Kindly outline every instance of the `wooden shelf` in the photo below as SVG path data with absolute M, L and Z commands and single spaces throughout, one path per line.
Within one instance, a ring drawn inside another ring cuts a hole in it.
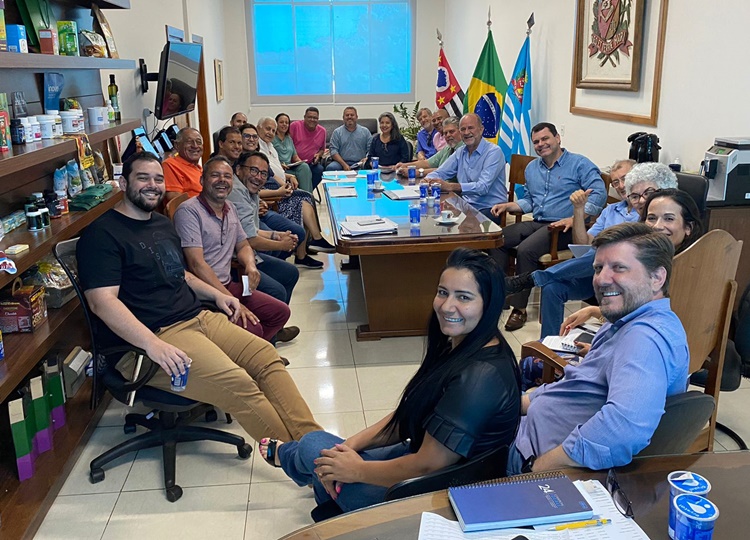
M 52 69 L 132 69 L 136 67 L 135 60 L 126 59 L 98 58 L 93 57 L 52 55 L 48 54 L 0 52 L 0 68 L 45 70 Z
M 31 232 L 22 227 L 15 230 L 6 235 L 0 242 L 0 251 L 14 244 L 28 244 L 30 249 L 15 256 L 8 255 L 16 264 L 18 271 L 17 275 L 11 275 L 5 272 L 0 273 L 0 289 L 12 282 L 15 277 L 30 267 L 43 257 L 51 252 L 53 247 L 60 241 L 75 237 L 88 225 L 105 212 L 114 206 L 121 198 L 120 190 L 114 189 L 109 198 L 90 210 L 86 211 L 72 211 L 58 219 L 52 219 L 50 228 L 46 230 Z
M 66 403 L 66 425 L 54 432 L 53 449 L 39 456 L 35 463 L 35 475 L 22 483 L 18 479 L 14 461 L 10 463 L 3 463 L 0 469 L 0 514 L 1 518 L 0 538 L 7 539 L 32 538 L 41 524 L 49 508 L 54 501 L 102 415 L 111 400 L 110 394 L 106 394 L 96 410 L 89 409 L 89 400 L 92 380 L 88 377 L 75 396 Z
M 9 152 L 0 153 L 0 177 L 19 172 L 39 163 L 62 158 L 76 151 L 76 143 L 73 137 L 66 138 L 45 140 L 40 142 L 22 145 L 14 145 Z M 111 124 L 100 126 L 89 126 L 87 133 L 91 143 L 96 144 L 114 136 L 131 131 L 141 125 L 141 119 L 126 119 L 117 124 Z

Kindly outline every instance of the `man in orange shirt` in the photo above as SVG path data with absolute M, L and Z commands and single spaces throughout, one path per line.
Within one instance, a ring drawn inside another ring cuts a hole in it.
M 162 165 L 164 175 L 166 192 L 165 201 L 169 201 L 182 193 L 186 193 L 191 197 L 197 196 L 202 190 L 201 179 L 202 168 L 199 164 L 203 151 L 203 141 L 200 133 L 196 128 L 186 127 L 179 131 L 175 143 L 177 154 L 165 160 Z

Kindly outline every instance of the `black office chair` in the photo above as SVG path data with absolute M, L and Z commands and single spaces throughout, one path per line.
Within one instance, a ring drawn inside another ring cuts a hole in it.
M 693 198 L 700 213 L 701 220 L 705 222 L 707 207 L 707 198 L 709 186 L 708 181 L 704 176 L 696 174 L 679 172 L 676 174 L 679 189 L 688 193 Z
M 247 459 L 253 448 L 240 436 L 214 429 L 189 425 L 198 418 L 205 417 L 206 421 L 215 421 L 217 417 L 216 411 L 211 406 L 147 385 L 148 381 L 158 372 L 159 366 L 148 359 L 143 350 L 130 346 L 103 348 L 97 346 L 97 326 L 102 323 L 90 309 L 77 278 L 76 248 L 78 237 L 58 243 L 52 251 L 70 279 L 80 302 L 89 329 L 94 363 L 91 407 L 96 408 L 105 390 L 109 391 L 117 400 L 127 404 L 130 391 L 135 393 L 135 400 L 154 410 L 149 415 L 126 414 L 124 432 L 128 434 L 134 433 L 138 424 L 149 430 L 110 449 L 90 462 L 90 479 L 93 484 L 105 479 L 103 467 L 110 462 L 128 453 L 143 449 L 162 446 L 166 497 L 171 502 L 177 501 L 182 495 L 182 488 L 175 483 L 176 446 L 177 442 L 208 440 L 220 442 L 236 446 L 240 458 Z M 137 354 L 137 361 L 144 363 L 136 381 L 130 382 L 106 360 L 116 355 L 120 357 L 129 353 Z
M 405 480 L 392 486 L 387 490 L 384 498 L 385 502 L 440 490 L 453 486 L 463 485 L 492 479 L 505 477 L 509 449 L 507 445 L 491 449 L 465 462 L 459 463 L 420 477 Z M 311 513 L 311 517 L 316 523 L 342 514 L 343 510 L 332 500 L 317 506 Z
M 665 411 L 654 433 L 648 446 L 638 453 L 638 457 L 659 455 L 682 454 L 686 452 L 710 420 L 715 404 L 712 396 L 699 391 L 691 391 L 667 397 L 665 405 Z

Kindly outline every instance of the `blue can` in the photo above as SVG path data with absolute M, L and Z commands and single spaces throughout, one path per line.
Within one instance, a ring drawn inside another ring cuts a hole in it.
M 372 158 L 371 156 L 371 161 L 372 169 L 378 169 L 379 167 L 379 157 L 373 156 Z
M 182 392 L 186 388 L 189 372 L 189 366 L 186 366 L 184 374 L 178 375 L 177 376 L 173 375 L 171 377 L 171 390 L 174 392 Z
M 408 177 L 409 185 L 411 185 L 415 184 L 416 180 L 416 166 L 408 166 Z
M 433 197 L 435 198 L 436 202 L 439 202 L 441 195 L 441 188 L 440 184 L 436 183 L 433 183 L 431 187 L 431 192 Z
M 675 497 L 673 504 L 676 515 L 676 520 L 673 540 L 711 540 L 716 519 L 719 517 L 719 511 L 715 504 L 700 495 L 688 494 L 682 494 Z
M 423 182 L 422 181 L 419 185 L 419 189 L 420 199 L 425 201 L 428 195 L 428 189 L 429 187 L 427 183 Z
M 421 230 L 419 225 L 412 225 L 410 228 L 410 237 L 420 237 L 421 235 Z
M 421 215 L 420 206 L 416 205 L 409 206 L 409 218 L 411 226 L 420 224 Z
M 374 187 L 375 183 L 378 178 L 378 173 L 375 171 L 371 171 L 367 173 L 367 186 L 368 190 L 372 190 Z

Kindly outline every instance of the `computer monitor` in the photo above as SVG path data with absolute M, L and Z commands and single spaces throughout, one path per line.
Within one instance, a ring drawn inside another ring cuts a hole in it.
M 195 43 L 168 42 L 162 52 L 160 62 L 155 110 L 156 119 L 163 120 L 194 110 L 197 91 L 198 76 L 202 45 Z

